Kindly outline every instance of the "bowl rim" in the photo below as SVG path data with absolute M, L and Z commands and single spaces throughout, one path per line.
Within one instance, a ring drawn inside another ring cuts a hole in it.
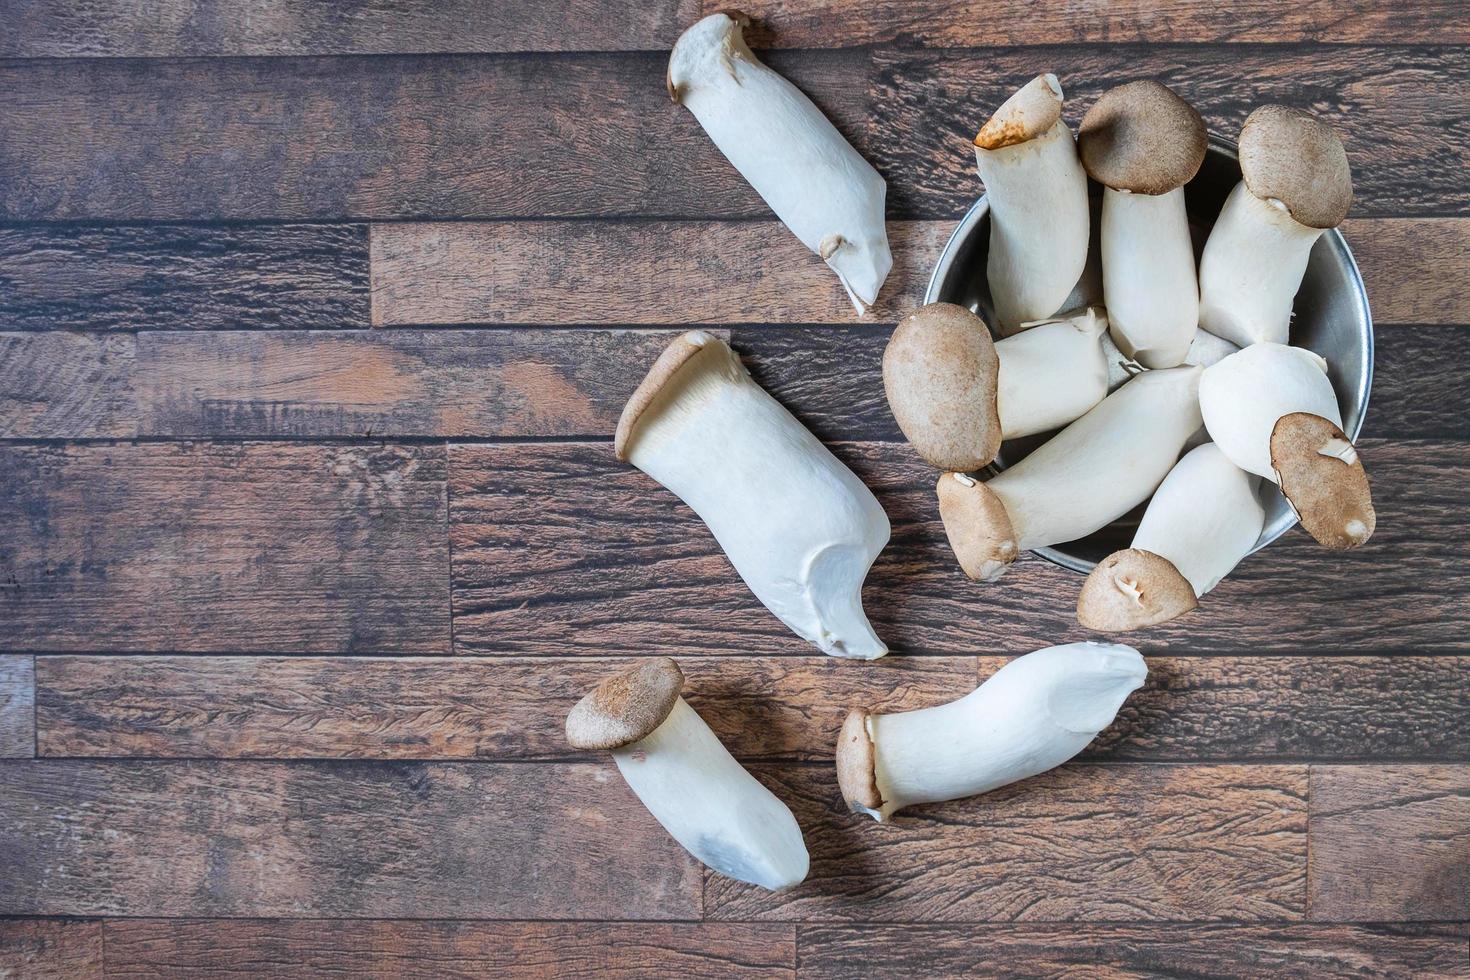
M 1363 368 L 1353 383 L 1356 396 L 1357 413 L 1351 418 L 1345 419 L 1345 433 L 1350 441 L 1357 442 L 1367 415 L 1371 396 L 1375 357 L 1375 342 L 1372 315 L 1362 275 L 1352 251 L 1339 227 L 1326 230 L 1317 243 L 1324 241 L 1348 266 L 1353 301 L 1358 309 L 1364 348 Z M 959 247 L 989 210 L 988 195 L 983 192 L 962 217 L 940 252 L 926 286 L 923 302 L 927 304 L 939 301 L 940 282 L 949 274 Z M 1032 549 L 1034 554 L 1053 564 L 1084 574 L 1090 573 L 1097 563 L 1077 557 L 1055 546 Z M 1281 537 L 1298 523 L 1288 509 L 1287 520 L 1278 519 L 1264 527 L 1262 533 L 1247 555 L 1253 555 Z M 1225 156 L 1238 165 L 1237 143 L 1211 133 L 1207 153 Z M 993 471 L 995 463 L 986 466 Z

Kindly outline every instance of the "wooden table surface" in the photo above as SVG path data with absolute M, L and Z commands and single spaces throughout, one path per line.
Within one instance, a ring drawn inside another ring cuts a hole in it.
M 1017 973 L 1466 976 L 1470 955 L 1470 14 L 1460 0 L 1213 1 L 756 0 L 752 44 L 819 104 L 887 178 L 895 269 L 876 314 L 855 318 L 834 277 L 784 230 L 662 86 L 668 49 L 699 3 L 248 0 L 0 0 L 0 757 L 0 976 L 460 974 L 923 976 Z M 860 701 L 899 710 L 955 698 L 1013 654 L 1085 636 L 1072 619 L 1077 577 L 1028 557 L 998 586 L 968 585 L 945 548 L 926 469 L 900 440 L 882 397 L 878 358 L 896 316 L 916 303 L 941 242 L 979 191 L 967 139 L 1010 90 L 1044 69 L 1062 75 L 1072 124 L 1105 87 L 1141 76 L 1166 80 L 1229 137 L 1256 103 L 1279 101 L 1316 111 L 1344 134 L 1359 192 L 1345 232 L 1363 267 L 1377 324 L 1377 377 L 1363 444 L 1381 520 L 1369 547 L 1334 557 L 1298 531 L 1243 564 L 1193 616 L 1138 635 L 1152 678 L 1078 763 L 980 799 L 920 808 L 886 828 L 842 811 L 828 755 L 844 708 Z M 823 659 L 758 606 L 690 511 L 610 451 L 617 411 L 659 349 L 688 323 L 727 335 L 759 378 L 877 490 L 894 535 L 870 577 L 866 605 L 895 654 L 875 664 Z M 814 860 L 807 884 L 776 896 L 708 874 L 665 836 L 602 756 L 571 752 L 560 735 L 568 706 L 622 657 L 680 656 L 695 707 L 800 819 Z

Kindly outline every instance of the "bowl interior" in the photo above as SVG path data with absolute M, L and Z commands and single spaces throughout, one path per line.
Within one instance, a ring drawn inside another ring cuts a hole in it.
M 1339 401 L 1346 435 L 1355 441 L 1361 429 L 1371 385 L 1373 346 L 1371 316 L 1361 278 L 1346 242 L 1336 229 L 1326 232 L 1316 243 L 1294 305 L 1290 343 L 1315 351 L 1327 360 L 1329 376 Z M 930 281 L 925 302 L 952 302 L 977 312 L 996 331 L 986 273 L 989 233 L 989 209 L 982 196 L 960 223 L 943 252 Z M 1229 142 L 1214 138 L 1201 170 L 1184 190 L 1197 257 L 1226 197 L 1241 177 L 1235 151 Z M 1040 555 L 1064 567 L 1086 572 L 1111 552 L 1128 547 L 1143 511 L 1143 506 L 1085 538 L 1036 551 Z M 1067 307 L 1102 303 L 1098 237 L 1101 189 L 1093 185 L 1093 237 L 1087 268 Z M 1295 525 L 1296 517 L 1277 488 L 1265 484 L 1266 525 L 1254 551 L 1263 547 Z M 1015 463 L 1046 440 L 1050 434 L 1007 442 L 987 472 L 993 474 Z

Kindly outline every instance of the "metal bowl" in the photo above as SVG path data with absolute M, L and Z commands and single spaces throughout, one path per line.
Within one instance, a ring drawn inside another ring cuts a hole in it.
M 1290 343 L 1315 351 L 1327 360 L 1329 376 L 1337 396 L 1347 437 L 1357 440 L 1368 405 L 1373 365 L 1373 339 L 1371 315 L 1362 279 L 1349 248 L 1340 232 L 1334 229 L 1323 234 L 1312 251 L 1300 290 L 1295 299 Z M 977 312 L 996 331 L 986 272 L 989 232 L 989 204 L 983 195 L 964 217 L 946 245 L 929 282 L 924 302 L 951 302 Z M 1241 176 L 1234 144 L 1213 137 L 1203 166 L 1185 190 L 1187 208 L 1197 256 L 1224 201 Z M 1035 550 L 1037 554 L 1061 566 L 1086 574 L 1106 555 L 1129 546 L 1144 508 L 1139 508 L 1083 539 Z M 1252 552 L 1276 540 L 1296 523 L 1295 515 L 1275 485 L 1264 484 L 1262 493 L 1266 509 L 1266 525 Z M 1099 188 L 1093 185 L 1093 240 L 1088 270 L 1079 286 L 1087 302 L 1101 302 L 1100 276 L 1096 267 Z M 1020 460 L 1049 437 L 1044 435 L 1006 442 L 985 475 L 992 475 Z

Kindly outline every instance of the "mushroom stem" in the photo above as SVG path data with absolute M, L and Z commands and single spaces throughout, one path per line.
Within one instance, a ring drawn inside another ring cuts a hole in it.
M 1054 74 L 1039 75 L 1005 102 L 975 138 L 975 158 L 991 210 L 987 270 L 991 296 L 1002 335 L 1014 333 L 1022 322 L 1050 316 L 1063 306 L 1086 267 L 1089 233 L 1087 182 L 1071 132 L 1061 119 L 1062 89 Z
M 1266 518 L 1257 491 L 1259 479 L 1235 466 L 1215 444 L 1209 442 L 1187 453 L 1172 469 L 1150 501 L 1129 549 L 1114 553 L 1099 563 L 1086 580 L 1078 600 L 1078 622 L 1087 628 L 1108 631 L 1130 630 L 1166 622 L 1186 613 L 1248 554 L 1259 538 Z
M 1108 327 L 1107 315 L 1092 307 L 1072 317 L 1037 324 L 994 344 L 999 360 L 996 405 L 1003 440 L 1046 432 L 1072 422 L 1099 403 L 1107 394 L 1108 373 L 1101 340 Z
M 699 20 L 681 35 L 672 51 L 667 78 L 670 95 L 693 113 L 713 142 L 801 242 L 829 265 L 839 278 L 859 314 L 874 303 L 893 263 L 884 225 L 886 182 L 857 152 L 813 103 L 787 80 L 757 60 L 742 37 L 743 14 L 716 13 Z
M 704 520 L 744 581 L 759 600 L 797 634 L 833 656 L 872 660 L 888 652 L 864 615 L 860 593 L 868 569 L 889 538 L 890 526 L 884 511 L 868 488 L 799 422 L 754 381 L 727 344 L 707 333 L 693 330 L 672 342 L 623 410 L 615 445 L 616 454 L 644 471 L 682 499 Z
M 1001 668 L 970 694 L 944 705 L 886 716 L 855 708 L 849 712 L 836 748 L 839 782 L 849 807 L 882 823 L 906 806 L 973 796 L 1045 772 L 1071 759 L 1111 723 L 1129 694 L 1143 684 L 1148 670 L 1137 650 L 1124 645 L 1083 642 L 1051 647 L 1021 656 Z
M 1258 199 L 1241 180 L 1230 193 L 1206 243 L 1200 263 L 1200 326 L 1241 347 L 1264 342 L 1287 343 L 1294 299 L 1303 278 L 1313 246 L 1326 229 L 1308 227 L 1295 221 L 1279 201 Z
M 1105 188 L 1102 215 L 1101 241 L 1104 288 L 1112 336 L 1123 354 L 1149 368 L 1169 368 L 1183 363 L 1199 323 L 1199 297 L 1194 258 L 1182 186 L 1157 196 Z
M 942 475 L 937 486 L 941 516 L 951 544 L 966 574 L 974 580 L 992 581 L 1000 577 L 1019 552 L 1073 540 L 1092 533 L 1148 498 L 1174 465 L 1185 442 L 1201 425 L 1197 393 L 1202 368 L 1190 366 L 1145 372 L 1123 386 L 1032 453 L 985 484 L 954 472 Z

